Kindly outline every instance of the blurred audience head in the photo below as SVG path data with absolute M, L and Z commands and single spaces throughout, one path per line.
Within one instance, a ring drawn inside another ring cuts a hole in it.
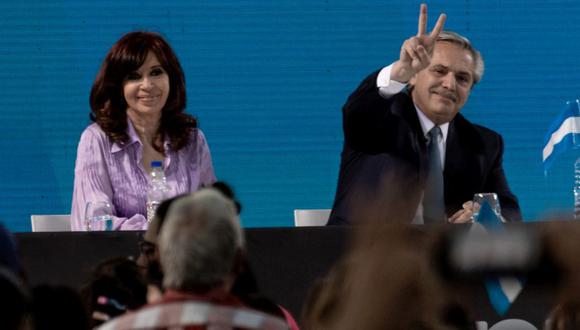
M 175 201 L 188 195 L 186 193 L 163 201 L 158 207 L 155 214 L 144 235 L 142 240 L 139 243 L 139 248 L 140 254 L 137 260 L 137 265 L 142 269 L 148 284 L 155 286 L 160 290 L 162 290 L 163 273 L 159 262 L 158 237 L 166 218 L 167 211 L 174 201 Z
M 434 252 L 435 246 L 440 243 L 440 228 L 444 226 L 416 227 L 409 226 L 417 207 L 417 199 L 399 195 L 389 183 L 376 190 L 380 194 L 368 199 L 370 191 L 363 191 L 354 202 L 352 218 L 359 225 L 352 228 L 353 236 L 350 250 L 332 270 L 327 278 L 318 282 L 311 292 L 303 316 L 305 329 L 333 329 L 337 330 L 356 329 L 422 330 L 433 329 L 475 329 L 475 323 L 469 320 L 466 309 L 459 303 L 445 280 L 441 277 Z M 399 179 L 388 177 L 381 180 L 386 183 Z M 409 191 L 415 190 L 410 186 Z
M 15 240 L 11 232 L 0 223 L 0 322 L 0 329 L 27 329 L 31 308 L 31 301 L 30 294 L 26 287 L 22 281 L 23 275 Z
M 20 280 L 16 275 L 13 270 L 0 265 L 0 329 L 15 330 L 26 329 L 27 320 L 30 310 L 30 297 L 28 292 Z
M 182 194 L 166 200 L 159 205 L 153 218 L 139 245 L 140 254 L 137 260 L 137 264 L 145 271 L 147 281 L 150 285 L 154 285 L 161 290 L 163 279 L 163 274 L 159 261 L 158 240 L 159 234 L 165 222 L 167 213 L 170 207 L 175 201 L 189 195 L 187 194 Z M 224 182 L 217 181 L 211 187 L 217 189 L 234 203 L 238 214 L 241 212 L 241 204 L 237 201 L 234 193 L 231 187 Z
M 577 221 L 558 221 L 545 223 L 543 227 L 543 239 L 545 247 L 545 254 L 550 264 L 543 264 L 540 268 L 550 270 L 545 274 L 541 274 L 551 283 L 559 283 L 554 291 L 556 292 L 556 303 L 547 320 L 545 330 L 563 330 L 580 329 L 580 262 L 577 255 L 580 248 L 580 228 Z M 558 278 L 553 277 L 555 273 Z
M 169 209 L 173 202 L 181 198 L 190 195 L 188 194 L 181 194 L 165 200 L 160 203 L 156 210 L 155 214 L 144 235 L 143 240 L 155 246 L 157 245 L 158 236 L 165 221 L 167 213 Z
M 475 323 L 470 321 L 466 310 L 452 294 L 446 283 L 437 272 L 431 253 L 433 246 L 432 237 L 415 228 L 393 224 L 387 225 L 376 224 L 376 226 L 361 228 L 352 251 L 332 270 L 328 279 L 322 281 L 313 291 L 304 314 L 305 329 L 387 329 L 391 330 L 428 329 L 475 329 Z
M 16 244 L 13 236 L 8 229 L 6 229 L 0 222 L 0 266 L 4 267 L 13 273 L 13 274 L 20 275 L 21 270 L 20 266 L 20 262 L 18 256 Z
M 235 206 L 236 212 L 239 216 L 241 214 L 242 206 L 239 201 L 238 201 L 232 188 L 226 183 L 222 181 L 217 181 L 211 185 L 211 187 L 217 190 L 222 193 L 222 194 L 233 202 Z
M 70 288 L 62 286 L 41 285 L 36 287 L 32 291 L 33 301 L 32 308 L 34 323 L 34 329 L 39 330 L 68 329 L 79 329 L 77 330 L 89 329 L 89 324 L 87 316 L 80 297 L 77 292 Z
M 243 235 L 234 203 L 220 192 L 212 188 L 205 188 L 193 194 L 175 201 L 169 210 L 159 238 L 159 251 L 162 268 L 164 272 L 163 286 L 167 289 L 194 292 L 204 292 L 216 287 L 223 286 L 229 290 L 236 276 L 235 271 L 239 256 L 244 244 Z
M 92 273 L 91 277 L 81 290 L 81 294 L 91 320 L 90 322 L 92 327 L 99 325 L 107 321 L 128 311 L 137 309 L 147 303 L 147 288 L 144 276 L 134 261 L 127 258 L 120 257 L 107 260 L 99 264 Z
M 340 308 L 345 307 L 341 304 L 341 300 L 345 293 L 345 289 L 349 287 L 347 280 L 347 272 L 351 269 L 356 268 L 356 263 L 357 259 L 353 254 L 349 254 L 336 263 L 325 276 L 318 278 L 310 288 L 304 303 L 302 314 L 302 324 L 305 329 L 329 329 L 330 324 L 343 312 Z

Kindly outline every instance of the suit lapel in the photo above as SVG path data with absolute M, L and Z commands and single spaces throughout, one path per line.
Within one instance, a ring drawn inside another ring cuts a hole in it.
M 409 151 L 409 154 L 414 154 L 418 163 L 420 182 L 424 182 L 427 174 L 428 160 L 426 141 L 414 104 L 411 97 L 405 92 L 395 95 L 394 101 L 392 109 L 393 114 L 400 117 L 406 124 L 408 128 L 404 130 L 409 134 L 412 150 Z M 405 148 L 409 149 L 409 144 L 402 139 L 399 140 L 406 145 L 399 145 L 400 150 Z
M 451 177 L 454 173 L 461 172 L 458 170 L 465 165 L 464 163 L 466 159 L 465 152 L 461 146 L 459 136 L 458 138 L 456 128 L 453 121 L 449 126 L 446 144 L 445 158 L 444 171 L 444 179 L 446 183 L 450 181 Z M 445 191 L 447 196 L 447 184 L 445 184 Z
M 475 127 L 459 114 L 457 114 L 454 120 L 450 122 L 446 146 L 444 174 L 444 189 L 445 201 L 448 208 L 454 211 L 461 208 L 461 204 L 471 199 L 475 191 L 470 190 L 481 186 L 482 179 L 481 176 L 482 170 L 481 165 L 478 159 L 483 150 L 483 144 L 480 137 L 477 133 Z
M 413 132 L 418 132 L 421 137 L 423 137 L 423 135 L 418 116 L 413 102 L 411 97 L 405 92 L 400 93 L 395 95 L 392 110 L 393 114 L 402 118 L 409 126 Z

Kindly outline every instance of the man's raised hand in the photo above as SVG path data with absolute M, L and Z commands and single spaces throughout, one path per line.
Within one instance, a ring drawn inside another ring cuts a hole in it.
M 404 83 L 408 82 L 415 74 L 429 66 L 435 43 L 438 36 L 443 29 L 446 18 L 445 14 L 440 15 L 434 28 L 428 35 L 426 34 L 427 20 L 427 8 L 426 4 L 421 4 L 418 25 L 418 31 L 417 35 L 405 40 L 401 48 L 399 60 L 394 63 L 391 73 L 391 79 L 397 81 Z

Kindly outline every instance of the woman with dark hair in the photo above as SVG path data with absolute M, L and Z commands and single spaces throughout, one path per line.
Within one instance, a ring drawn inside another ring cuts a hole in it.
M 94 123 L 85 129 L 78 145 L 71 215 L 71 230 L 85 230 L 84 215 L 87 201 L 108 201 L 114 212 L 113 229 L 122 230 L 141 230 L 147 228 L 146 206 L 148 179 L 152 161 L 162 161 L 169 189 L 169 196 L 195 191 L 214 182 L 215 178 L 210 152 L 204 135 L 197 125 L 196 119 L 185 113 L 186 97 L 184 73 L 175 54 L 167 42 L 159 34 L 148 32 L 131 32 L 124 36 L 111 47 L 97 75 L 90 94 L 91 118 Z

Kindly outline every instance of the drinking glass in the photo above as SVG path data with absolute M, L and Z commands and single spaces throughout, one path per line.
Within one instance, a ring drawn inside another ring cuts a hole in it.
M 112 212 L 112 208 L 109 202 L 103 201 L 91 201 L 87 203 L 85 211 L 85 223 L 87 231 L 109 231 L 113 229 Z
M 496 193 L 475 193 L 473 199 L 473 210 L 472 221 L 476 221 L 477 223 L 481 207 L 486 203 L 488 204 L 491 209 L 498 217 L 502 222 L 505 222 L 501 214 L 501 209 L 498 197 Z

